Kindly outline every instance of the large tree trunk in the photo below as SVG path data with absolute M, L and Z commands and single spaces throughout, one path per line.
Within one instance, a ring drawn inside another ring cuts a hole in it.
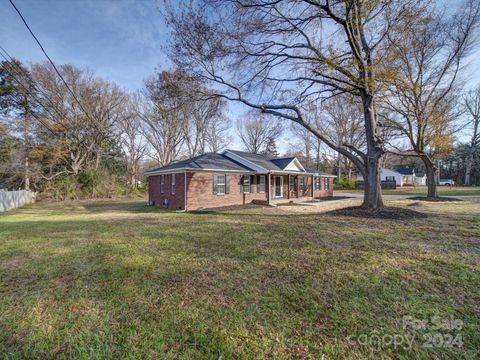
M 438 194 L 436 177 L 437 173 L 437 166 L 436 166 L 434 161 L 433 161 L 427 156 L 422 156 L 420 157 L 424 164 L 426 169 L 427 181 L 427 198 L 429 198 L 433 199 L 438 198 Z
M 464 183 L 466 186 L 470 186 L 471 184 L 471 176 L 472 166 L 474 158 L 475 147 L 472 145 L 469 152 L 468 156 L 466 160 L 465 180 Z
M 466 186 L 470 186 L 471 184 L 471 173 L 473 160 L 473 156 L 470 154 L 467 159 L 466 163 L 465 178 L 464 185 Z
M 342 154 L 338 153 L 338 159 L 337 163 L 338 169 L 337 173 L 338 179 L 340 179 L 342 174 L 341 173 L 341 155 Z
M 380 156 L 376 157 L 369 157 L 367 164 L 366 171 L 366 175 L 367 175 L 364 179 L 365 186 L 364 191 L 364 198 L 362 207 L 374 211 L 382 209 L 384 205 L 383 202 L 381 190 L 381 186 L 379 166 L 379 160 Z
M 362 97 L 364 112 L 367 147 L 367 153 L 366 155 L 364 181 L 365 183 L 363 207 L 372 211 L 376 211 L 380 210 L 384 207 L 381 190 L 380 173 L 379 168 L 381 156 L 385 153 L 382 145 L 377 136 L 376 119 L 373 96 L 365 93 Z
M 24 190 L 30 191 L 30 178 L 29 165 L 29 161 L 28 154 L 25 160 L 25 166 L 24 183 Z

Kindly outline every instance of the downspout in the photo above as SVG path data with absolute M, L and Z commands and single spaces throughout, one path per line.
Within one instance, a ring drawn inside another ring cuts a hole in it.
M 187 173 L 185 170 L 184 175 L 184 211 L 187 212 Z

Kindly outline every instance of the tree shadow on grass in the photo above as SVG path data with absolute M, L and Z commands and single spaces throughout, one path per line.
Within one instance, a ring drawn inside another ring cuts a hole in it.
M 135 229 L 145 238 L 136 245 L 135 240 L 108 226 L 98 228 L 98 222 L 81 222 L 80 227 L 97 230 L 89 239 L 67 239 L 63 233 L 65 229 L 79 230 L 77 221 L 56 222 L 60 231 L 38 239 L 40 248 L 23 247 L 25 260 L 0 269 L 1 299 L 3 313 L 0 317 L 0 347 L 4 352 L 30 358 L 79 357 L 84 347 L 106 357 L 119 357 L 130 354 L 146 356 L 171 354 L 175 357 L 190 351 L 191 357 L 209 357 L 221 355 L 233 357 L 254 357 L 261 345 L 278 349 L 278 356 L 291 354 L 292 347 L 306 343 L 313 355 L 321 354 L 321 344 L 342 341 L 346 334 L 358 335 L 376 328 L 397 331 L 397 322 L 406 313 L 425 315 L 425 309 L 433 309 L 431 313 L 447 316 L 453 309 L 449 301 L 450 277 L 458 278 L 455 287 L 461 286 L 467 269 L 450 263 L 447 271 L 437 272 L 446 265 L 436 260 L 425 259 L 415 264 L 401 260 L 389 267 L 386 261 L 392 258 L 390 250 L 376 251 L 374 260 L 371 256 L 360 256 L 355 249 L 331 249 L 320 254 L 314 251 L 286 254 L 283 246 L 269 248 L 267 255 L 250 236 L 260 228 L 245 226 L 237 237 L 225 238 L 228 228 L 219 226 L 213 217 L 210 226 L 203 228 L 201 223 L 186 224 L 180 230 L 176 224 L 170 224 L 161 233 L 153 225 Z M 466 305 L 471 306 L 475 295 L 461 294 Z M 419 296 L 418 291 L 430 283 L 427 294 Z M 428 282 L 438 277 L 447 277 L 438 284 Z M 466 351 L 471 349 L 475 341 L 469 337 Z M 57 253 L 47 251 L 46 246 L 56 247 Z M 360 354 L 367 355 L 369 351 L 356 349 Z M 288 246 L 287 236 L 280 242 Z M 110 231 L 111 238 L 102 238 Z M 401 349 L 404 355 L 412 354 Z M 247 335 L 249 342 L 242 341 Z

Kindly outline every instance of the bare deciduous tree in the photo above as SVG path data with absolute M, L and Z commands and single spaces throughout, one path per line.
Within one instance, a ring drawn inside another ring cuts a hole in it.
M 282 127 L 280 123 L 274 119 L 268 117 L 258 111 L 249 111 L 243 118 L 238 120 L 237 124 L 238 134 L 243 144 L 246 151 L 253 153 L 261 153 L 266 150 L 268 142 L 273 139 L 275 141 L 282 135 Z
M 472 133 L 469 146 L 469 152 L 466 160 L 465 169 L 465 178 L 464 185 L 471 185 L 471 179 L 472 165 L 474 161 L 474 156 L 480 146 L 480 86 L 479 86 L 465 97 L 464 101 L 468 116 L 471 118 L 469 122 L 471 126 Z
M 366 143 L 365 134 L 363 130 L 362 110 L 360 104 L 351 96 L 344 95 L 333 98 L 325 103 L 322 121 L 318 122 L 324 133 L 328 135 L 332 142 L 340 146 L 345 146 L 366 151 Z M 338 178 L 342 176 L 342 169 L 344 169 L 347 176 L 350 179 L 352 175 L 352 161 L 347 157 L 338 152 L 337 159 Z
M 96 77 L 87 69 L 80 69 L 68 64 L 58 66 L 59 70 L 75 97 L 71 93 L 49 63 L 32 65 L 32 75 L 38 90 L 36 98 L 42 105 L 41 115 L 48 127 L 41 127 L 38 134 L 42 145 L 36 152 L 42 159 L 42 164 L 46 166 L 44 178 L 51 179 L 64 174 L 71 174 L 76 175 L 87 166 L 98 168 L 102 156 L 112 139 L 116 137 L 115 130 L 115 125 L 122 113 L 120 106 L 125 101 L 125 95 L 117 86 Z M 53 137 L 48 129 L 54 129 L 57 136 Z
M 138 95 L 130 95 L 127 100 L 122 106 L 122 113 L 117 124 L 119 128 L 119 140 L 122 145 L 125 157 L 125 161 L 127 166 L 128 181 L 130 186 L 137 187 L 140 175 L 141 161 L 147 149 L 146 139 L 141 134 L 140 130 L 142 125 L 142 120 L 140 114 L 140 103 L 141 101 Z
M 219 85 L 217 95 L 233 101 L 237 101 L 268 114 L 296 122 L 315 135 L 331 148 L 349 158 L 364 176 L 366 184 L 365 188 L 364 207 L 375 210 L 383 207 L 379 177 L 379 161 L 385 150 L 377 113 L 377 98 L 385 76 L 389 76 L 389 50 L 385 42 L 386 37 L 404 17 L 408 9 L 416 9 L 420 0 L 385 1 L 381 0 L 315 1 L 306 0 L 302 1 L 233 0 L 227 1 L 204 0 L 200 5 L 173 6 L 167 7 L 166 16 L 172 31 L 171 59 L 181 68 Z M 362 124 L 366 140 L 366 150 L 333 143 L 306 119 L 307 105 L 343 93 L 348 93 L 358 98 L 362 105 Z
M 147 101 L 143 106 L 142 117 L 144 124 L 142 132 L 152 148 L 154 152 L 154 157 L 162 167 L 171 163 L 177 159 L 184 141 L 185 118 L 184 101 L 179 81 L 182 81 L 182 75 L 177 72 L 161 72 L 146 80 L 145 85 L 145 97 Z
M 211 152 L 218 152 L 226 148 L 231 141 L 231 138 L 229 133 L 230 127 L 231 129 L 230 119 L 222 114 L 217 115 L 210 120 L 210 125 L 207 130 L 206 137 L 207 149 Z
M 403 32 L 399 31 L 387 35 L 393 50 L 391 62 L 398 70 L 392 75 L 390 90 L 385 100 L 389 111 L 395 115 L 388 119 L 386 123 L 408 139 L 410 149 L 405 149 L 401 153 L 419 156 L 422 160 L 426 169 L 429 199 L 438 197 L 436 173 L 438 169 L 435 159 L 439 151 L 444 151 L 454 131 L 452 125 L 455 118 L 455 101 L 453 91 L 458 83 L 460 71 L 464 60 L 473 44 L 473 35 L 479 20 L 480 4 L 475 1 L 468 1 L 461 5 L 459 12 L 452 15 L 437 11 L 433 6 L 426 7 L 421 16 L 411 17 L 401 24 Z
M 146 81 L 146 97 L 150 108 L 144 111 L 144 135 L 154 150 L 156 159 L 162 165 L 167 165 L 182 156 L 193 157 L 204 153 L 208 150 L 219 151 L 225 144 L 225 136 L 230 124 L 224 113 L 226 104 L 224 99 L 209 96 L 209 91 L 198 81 L 179 70 L 168 72 L 162 72 Z

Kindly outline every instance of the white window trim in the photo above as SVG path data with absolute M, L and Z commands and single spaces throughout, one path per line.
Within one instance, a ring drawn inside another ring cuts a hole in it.
M 265 193 L 266 189 L 266 176 L 264 175 L 259 175 L 258 177 L 258 181 L 259 181 L 257 185 L 257 189 L 258 193 Z M 263 189 L 264 190 L 258 191 L 258 185 L 263 185 Z M 260 180 L 262 177 L 263 179 L 263 184 L 262 184 Z
M 163 194 L 164 194 L 164 189 L 165 181 L 164 176 L 166 175 L 161 175 L 160 178 L 160 193 Z
M 225 195 L 226 193 L 226 174 L 214 174 L 214 183 L 216 177 L 222 177 L 223 179 L 223 184 L 217 184 L 219 185 L 223 185 L 223 191 L 221 192 L 216 191 L 215 195 Z M 215 185 L 215 190 L 217 190 L 217 185 L 215 182 L 214 187 Z
M 247 194 L 251 193 L 251 176 L 249 175 L 243 175 L 242 180 L 242 193 L 246 193 Z M 248 185 L 249 189 L 249 191 L 245 191 L 245 186 Z M 248 184 L 244 183 L 247 182 L 244 180 L 247 180 Z
M 171 174 L 171 193 L 173 196 L 176 192 L 175 175 L 176 174 Z
M 304 176 L 300 176 L 299 179 L 299 191 L 305 191 L 307 186 L 306 185 L 306 180 Z

